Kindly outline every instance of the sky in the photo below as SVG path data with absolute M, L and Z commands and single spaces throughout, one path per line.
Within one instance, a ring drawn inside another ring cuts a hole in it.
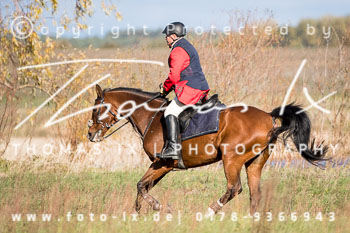
M 95 12 L 92 17 L 87 19 L 87 25 L 95 28 L 91 31 L 90 35 L 101 36 L 101 25 L 103 25 L 104 30 L 108 32 L 111 27 L 119 27 L 121 30 L 127 28 L 128 25 L 137 28 L 141 28 L 145 25 L 151 29 L 161 29 L 168 23 L 176 21 L 183 22 L 187 27 L 194 28 L 199 26 L 209 30 L 211 25 L 215 25 L 217 29 L 221 29 L 226 26 L 229 26 L 229 16 L 234 11 L 238 10 L 242 12 L 253 11 L 257 10 L 260 17 L 263 17 L 266 9 L 271 10 L 279 25 L 287 25 L 295 26 L 301 19 L 308 18 L 319 18 L 326 15 L 341 16 L 350 15 L 350 0 L 296 0 L 292 1 L 278 0 L 263 0 L 259 1 L 247 0 L 203 0 L 199 1 L 181 0 L 175 0 L 171 1 L 165 0 L 148 0 L 144 1 L 138 0 L 113 0 L 116 4 L 123 18 L 120 22 L 115 17 L 105 16 L 100 6 L 100 0 L 92 0 L 95 6 Z M 58 0 L 59 6 L 58 15 L 60 15 L 65 11 L 71 14 L 74 10 L 74 0 Z M 50 29 L 53 27 L 48 20 L 47 25 Z M 69 32 L 64 35 L 70 37 Z M 31 2 L 31 0 L 23 0 Z
M 291 23 L 295 25 L 303 18 L 317 18 L 326 15 L 344 16 L 350 14 L 350 0 L 296 0 L 292 1 L 278 0 L 263 0 L 259 1 L 245 0 L 204 0 L 200 1 L 180 0 L 173 1 L 155 0 L 142 1 L 130 0 L 120 0 L 117 4 L 124 18 L 123 23 L 128 23 L 138 25 L 146 24 L 155 27 L 161 27 L 166 23 L 176 21 L 182 21 L 191 27 L 201 25 L 205 26 L 212 24 L 227 24 L 228 20 L 228 11 L 237 10 L 245 11 L 258 9 L 261 12 L 267 9 L 272 10 L 277 21 L 281 24 Z

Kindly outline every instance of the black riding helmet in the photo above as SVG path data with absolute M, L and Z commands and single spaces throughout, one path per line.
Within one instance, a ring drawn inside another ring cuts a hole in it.
M 168 24 L 162 32 L 164 35 L 165 33 L 167 37 L 168 36 L 172 34 L 176 34 L 178 37 L 182 37 L 186 35 L 186 28 L 184 24 L 180 22 L 174 22 L 169 24 Z

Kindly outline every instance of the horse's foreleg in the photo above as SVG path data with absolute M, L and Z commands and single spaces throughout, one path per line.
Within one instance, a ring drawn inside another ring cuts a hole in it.
M 155 210 L 160 210 L 161 206 L 159 202 L 154 197 L 147 193 L 151 190 L 152 186 L 153 187 L 170 171 L 173 169 L 173 161 L 157 160 L 156 161 L 152 163 L 150 167 L 145 174 L 137 184 L 137 197 L 135 203 L 135 209 L 138 213 L 139 212 L 141 208 L 141 203 L 143 199 Z
M 242 192 L 242 187 L 240 177 L 240 173 L 242 165 L 235 163 L 234 162 L 229 160 L 227 161 L 224 160 L 224 167 L 225 173 L 227 180 L 227 190 L 225 194 L 218 200 L 210 205 L 206 214 L 205 217 L 209 217 L 212 216 L 218 212 L 224 205 L 230 201 L 233 197 Z

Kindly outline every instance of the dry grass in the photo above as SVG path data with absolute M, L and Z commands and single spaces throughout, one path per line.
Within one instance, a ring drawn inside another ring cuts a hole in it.
M 258 211 L 260 215 L 260 221 L 256 215 L 253 219 L 243 218 L 248 215 L 249 203 L 249 194 L 245 175 L 242 175 L 243 187 L 243 192 L 223 208 L 222 213 L 217 215 L 213 221 L 196 219 L 196 214 L 205 212 L 209 204 L 223 193 L 226 187 L 226 183 L 223 172 L 212 169 L 200 169 L 184 172 L 177 172 L 169 174 L 151 193 L 163 204 L 170 204 L 173 210 L 174 221 L 170 222 L 165 221 L 166 213 L 160 212 L 160 222 L 154 222 L 153 218 L 155 213 L 145 203 L 136 223 L 130 220 L 136 195 L 136 183 L 143 171 L 139 169 L 128 171 L 109 173 L 99 171 L 75 173 L 68 173 L 63 171 L 49 172 L 38 174 L 27 172 L 22 173 L 10 172 L 8 177 L 0 177 L 2 194 L 0 200 L 2 207 L 0 211 L 0 223 L 4 232 L 51 232 L 60 231 L 97 232 L 106 231 L 131 232 L 150 231 L 161 232 L 165 231 L 219 232 L 233 231 L 246 232 L 284 232 L 288 231 L 309 232 L 345 232 L 349 224 L 347 220 L 350 199 L 347 189 L 349 185 L 349 169 L 330 169 L 325 172 L 314 169 L 285 169 L 278 171 L 274 169 L 266 171 L 263 176 L 262 201 Z M 52 222 L 44 222 L 39 219 L 34 222 L 29 222 L 25 219 L 27 214 L 36 213 L 40 218 L 43 213 L 52 215 Z M 24 219 L 18 222 L 12 222 L 12 214 L 22 214 Z M 101 213 L 108 215 L 106 223 L 98 219 Z M 230 219 L 233 212 L 237 212 L 238 220 L 234 222 Z M 78 214 L 83 214 L 86 219 L 80 223 L 77 219 Z M 297 220 L 292 222 L 291 217 L 292 212 L 296 212 Z M 89 221 L 89 213 L 95 214 L 95 221 Z M 331 212 L 335 212 L 335 222 L 330 221 Z M 68 212 L 72 212 L 72 218 L 69 222 L 66 216 Z M 273 221 L 268 221 L 268 212 L 272 213 Z M 320 211 L 322 215 L 322 221 L 315 218 Z M 181 224 L 178 223 L 178 210 L 181 215 Z M 310 216 L 310 221 L 305 221 L 308 212 Z M 279 215 L 285 216 L 285 220 L 279 220 Z M 123 213 L 127 215 L 127 220 L 123 221 Z M 116 215 L 116 219 L 111 218 Z

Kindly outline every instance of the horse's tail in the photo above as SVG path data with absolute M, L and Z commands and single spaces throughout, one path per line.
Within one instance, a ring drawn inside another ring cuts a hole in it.
M 302 157 L 312 164 L 321 168 L 321 164 L 317 161 L 324 161 L 329 159 L 324 158 L 329 146 L 323 146 L 323 140 L 317 147 L 316 145 L 317 150 L 314 149 L 315 139 L 312 140 L 310 147 L 309 147 L 311 124 L 310 120 L 306 112 L 298 112 L 303 109 L 298 105 L 292 103 L 284 107 L 283 115 L 279 115 L 281 107 L 274 109 L 270 114 L 274 119 L 278 118 L 282 120 L 282 126 L 273 128 L 270 132 L 270 138 L 269 143 L 275 143 L 278 137 L 281 133 L 285 133 L 283 136 L 283 142 L 286 143 L 287 138 L 291 138 L 294 144 L 298 150 Z

